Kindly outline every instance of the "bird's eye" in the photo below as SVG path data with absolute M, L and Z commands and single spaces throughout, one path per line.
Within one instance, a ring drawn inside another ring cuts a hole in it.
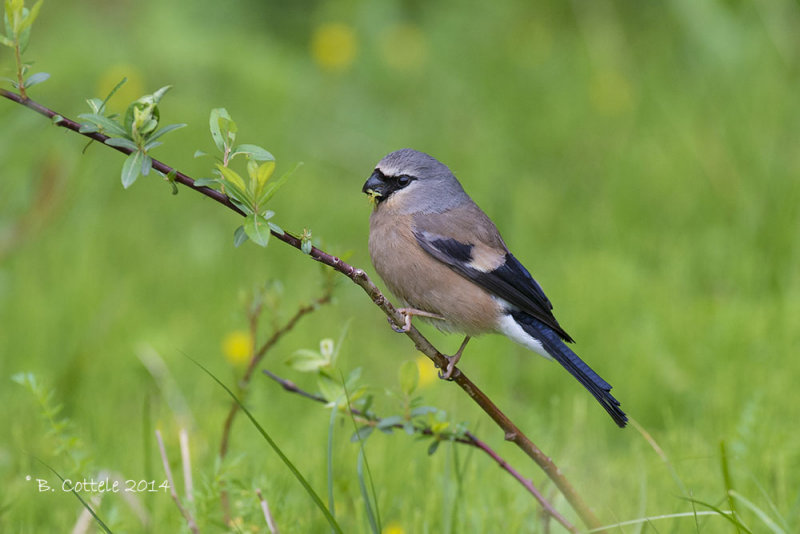
M 411 181 L 410 177 L 406 175 L 402 175 L 397 178 L 397 182 L 399 186 L 404 187 L 408 185 Z

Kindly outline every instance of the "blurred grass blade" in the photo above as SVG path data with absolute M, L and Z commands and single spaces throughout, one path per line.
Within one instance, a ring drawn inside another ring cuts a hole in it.
M 732 513 L 738 517 L 738 513 L 735 500 L 732 495 L 733 491 L 732 476 L 731 478 L 725 442 L 723 439 L 720 443 L 720 462 L 724 485 L 726 492 L 728 505 Z M 737 527 L 737 532 L 740 532 L 738 525 Z
M 335 509 L 333 487 L 333 438 L 336 418 L 339 408 L 338 403 L 332 408 L 329 423 L 327 449 L 327 478 L 328 504 L 331 514 L 335 516 Z
M 715 516 L 719 515 L 716 511 L 701 511 L 699 512 L 687 512 L 643 517 L 639 518 L 606 525 L 589 530 L 586 532 L 593 533 L 591 532 L 611 531 L 614 529 L 620 529 L 623 527 L 636 525 L 649 524 L 653 521 L 669 519 L 688 518 L 695 516 Z M 730 515 L 726 512 L 723 512 L 724 515 Z
M 80 502 L 85 509 L 90 513 L 100 527 L 108 534 L 112 534 L 112 532 L 109 528 L 95 512 L 89 504 L 72 488 L 70 491 Z M 62 484 L 66 482 L 64 478 L 52 467 L 40 459 L 34 456 L 33 458 L 53 472 L 62 482 Z
M 630 423 L 648 443 L 653 450 L 660 458 L 668 470 L 675 483 L 678 487 L 686 500 L 693 502 L 692 498 L 685 485 L 667 456 L 662 449 L 649 432 L 644 429 L 636 420 L 629 418 Z
M 751 530 L 745 525 L 741 521 L 732 511 L 724 511 L 709 503 L 692 498 L 683 498 L 683 499 L 711 510 L 715 513 L 725 518 L 739 529 L 743 530 L 749 534 L 753 534 Z M 701 512 L 696 512 L 697 516 L 701 514 Z
M 729 490 L 728 493 L 730 499 L 740 501 L 743 505 L 754 513 L 770 530 L 772 532 L 776 534 L 786 534 L 786 531 L 776 523 L 762 510 L 749 500 L 735 490 Z
M 364 474 L 363 466 L 364 462 L 364 451 L 363 444 L 357 459 L 357 471 L 360 489 L 365 505 L 365 507 L 370 525 L 373 534 L 380 534 L 381 532 L 375 512 L 372 507 L 370 495 L 367 486 Z M 363 443 L 360 439 L 359 443 Z
M 782 515 L 773 501 L 769 496 L 764 488 L 754 476 L 752 479 L 755 484 L 759 490 L 763 499 L 767 501 L 773 513 L 780 521 L 784 530 L 788 532 L 792 530 L 791 529 L 785 517 Z
M 380 534 L 382 530 L 379 508 L 371 471 L 366 457 L 364 444 L 365 440 L 373 430 L 373 427 L 368 426 L 369 431 L 365 436 L 361 434 L 361 429 L 359 429 L 351 408 L 349 392 L 343 375 L 340 370 L 340 378 L 347 404 L 347 411 L 350 416 L 360 448 L 357 464 L 357 470 L 360 488 L 368 517 L 373 534 Z M 364 467 L 366 467 L 366 474 L 369 481 L 369 488 L 372 494 L 368 491 L 364 473 Z M 374 502 L 374 511 L 371 503 Z
M 288 458 L 246 407 L 234 393 L 219 379 L 205 367 L 197 361 L 186 355 L 190 360 L 207 374 L 218 384 L 223 388 L 248 418 L 265 440 L 284 463 L 304 488 L 313 501 L 325 516 L 334 532 L 341 533 L 343 532 L 331 513 L 325 505 L 319 496 L 295 466 Z

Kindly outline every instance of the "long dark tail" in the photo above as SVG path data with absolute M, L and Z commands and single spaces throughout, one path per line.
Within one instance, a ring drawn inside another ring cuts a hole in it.
M 610 393 L 612 386 L 605 381 L 574 353 L 560 338 L 557 333 L 540 321 L 524 312 L 518 311 L 512 311 L 512 318 L 530 335 L 541 342 L 545 350 L 586 388 L 597 400 L 609 414 L 618 426 L 625 427 L 628 419 L 626 415 L 620 408 L 620 403 Z

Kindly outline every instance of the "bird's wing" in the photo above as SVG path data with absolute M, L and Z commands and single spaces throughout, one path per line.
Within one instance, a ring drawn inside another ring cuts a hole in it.
M 452 270 L 474 282 L 491 294 L 501 298 L 517 308 L 535 317 L 551 328 L 565 341 L 574 341 L 559 324 L 552 313 L 552 305 L 540 286 L 525 268 L 507 249 L 493 223 L 473 204 L 472 213 L 460 213 L 454 210 L 441 214 L 427 214 L 414 217 L 413 233 L 420 246 L 433 257 L 449 266 Z

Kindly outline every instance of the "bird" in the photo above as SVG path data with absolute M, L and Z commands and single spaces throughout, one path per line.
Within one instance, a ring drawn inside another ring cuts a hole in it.
M 390 153 L 380 160 L 361 189 L 374 204 L 369 221 L 368 249 L 373 266 L 384 283 L 403 305 L 398 311 L 404 316 L 404 324 L 392 328 L 404 333 L 410 329 L 412 317 L 416 316 L 445 332 L 465 334 L 464 341 L 440 374 L 441 378 L 452 379 L 455 368 L 470 338 L 486 333 L 499 333 L 540 355 L 558 362 L 591 393 L 619 427 L 626 426 L 627 417 L 620 407 L 620 402 L 610 393 L 612 386 L 591 369 L 567 344 L 575 342 L 553 315 L 553 306 L 540 285 L 509 250 L 495 225 L 464 190 L 459 181 L 447 166 L 428 154 L 405 147 Z

